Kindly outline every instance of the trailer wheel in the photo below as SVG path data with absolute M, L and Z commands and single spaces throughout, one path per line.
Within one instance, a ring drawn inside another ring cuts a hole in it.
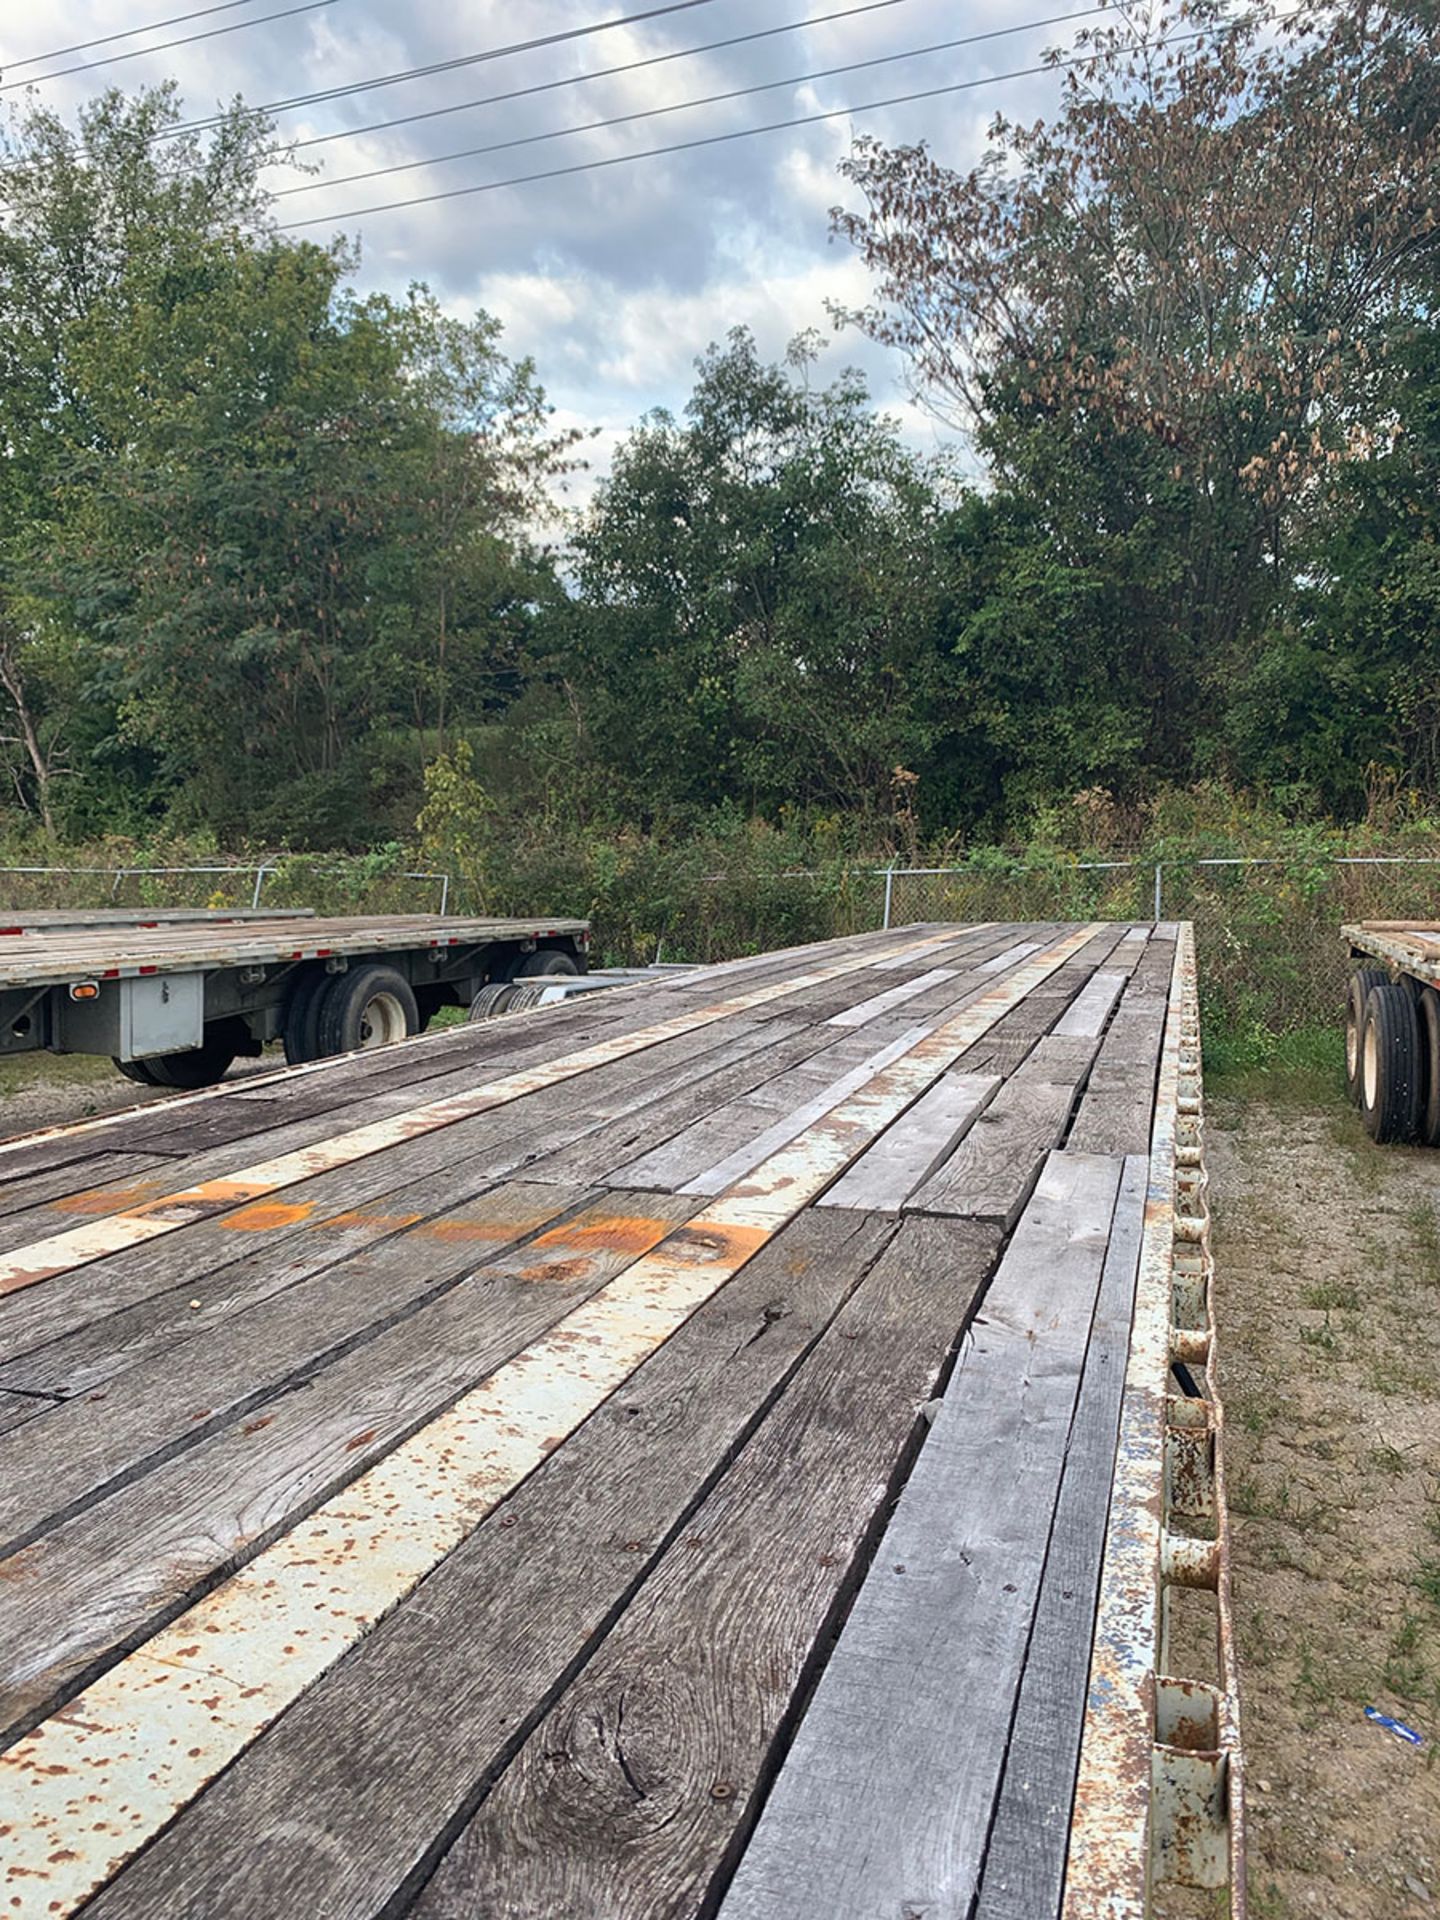
M 316 966 L 302 974 L 291 988 L 285 1007 L 282 1029 L 282 1043 L 287 1064 L 296 1066 L 319 1059 L 318 1024 L 321 998 L 339 976 L 329 974 Z
M 151 1056 L 144 1063 L 156 1085 L 176 1089 L 192 1090 L 212 1085 L 223 1079 L 234 1061 L 237 1051 L 232 1037 L 208 1031 L 201 1047 L 169 1054 Z
M 389 1045 L 419 1031 L 419 1014 L 415 996 L 407 980 L 396 968 L 374 963 L 337 976 L 320 1004 L 318 1018 L 318 1044 L 321 1057 Z
M 554 949 L 542 949 L 529 954 L 515 971 L 511 978 L 517 980 L 556 975 L 578 975 L 579 969 L 573 956 L 563 951 Z
M 1407 986 L 1388 980 L 1373 988 L 1368 996 L 1361 1042 L 1362 1113 L 1367 1130 L 1379 1144 L 1414 1139 L 1420 1122 L 1422 1091 L 1422 1061 L 1419 1021 L 1414 998 Z
M 467 1023 L 478 1023 L 494 1018 L 507 1011 L 515 990 L 509 982 L 493 982 L 481 988 L 470 1004 L 467 1019 Z
M 1432 1147 L 1440 1146 L 1440 995 L 1432 987 L 1422 987 L 1419 997 L 1419 1016 L 1422 1064 L 1424 1069 L 1422 1108 L 1420 1130 L 1423 1143 Z
M 1362 1103 L 1361 1047 L 1367 1000 L 1374 988 L 1387 982 L 1389 977 L 1383 968 L 1364 966 L 1352 971 L 1347 984 L 1345 1020 L 1345 1048 L 1347 1092 L 1353 1104 L 1358 1106 Z
M 151 1073 L 149 1061 L 141 1059 L 126 1061 L 112 1056 L 113 1063 L 117 1070 L 128 1079 L 138 1084 L 152 1087 L 163 1083 L 155 1079 Z

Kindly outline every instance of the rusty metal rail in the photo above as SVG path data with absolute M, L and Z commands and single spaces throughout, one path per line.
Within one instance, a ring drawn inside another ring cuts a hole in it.
M 1151 1153 L 1144 1243 L 1109 1522 L 1063 1910 L 1064 1920 L 1144 1920 L 1153 1887 L 1167 1883 L 1227 1893 L 1231 1920 L 1246 1914 L 1242 1769 L 1223 1456 L 1223 1412 L 1218 1390 L 1194 934 L 1187 924 L 1179 932 Z M 1208 1678 L 1183 1678 L 1171 1657 L 1177 1596 L 1196 1591 L 1212 1597 L 1215 1642 L 1213 1670 Z

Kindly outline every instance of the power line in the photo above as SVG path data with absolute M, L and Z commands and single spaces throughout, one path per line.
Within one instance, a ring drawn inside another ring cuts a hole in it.
M 865 0 L 862 4 L 685 48 L 667 51 L 617 65 L 564 76 L 525 87 L 314 136 L 287 145 L 287 153 L 395 127 L 414 124 L 464 111 L 567 88 L 587 82 L 631 73 L 650 67 L 734 47 L 905 4 L 912 0 Z M 1086 12 L 1103 10 L 1089 7 Z
M 756 126 L 540 171 L 349 210 L 341 215 L 319 216 L 280 225 L 275 231 L 292 232 L 380 213 L 584 174 L 654 158 L 726 144 L 777 131 L 790 130 L 856 115 L 948 96 L 996 84 L 1047 74 L 1062 68 L 1083 64 L 1093 56 L 1083 54 L 1049 60 L 1039 65 L 777 121 Z M 1160 39 L 1151 43 L 1154 48 L 1184 44 L 1205 38 L 1204 30 Z M 1290 14 L 1276 17 L 1275 25 L 1297 16 Z
M 167 42 L 119 53 L 40 75 L 0 84 L 0 93 L 138 58 L 290 17 L 334 4 L 334 0 L 302 0 L 302 4 L 294 5 L 273 13 L 237 22 Z
M 265 115 L 320 103 L 478 64 L 583 38 L 619 27 L 714 4 L 714 0 L 672 0 L 632 13 L 426 65 L 283 100 L 265 103 L 251 111 Z M 171 136 L 207 129 L 221 122 L 225 116 L 217 115 L 166 130 Z
M 130 29 L 122 30 L 84 42 L 11 61 L 0 62 L 0 70 L 9 71 L 63 57 L 122 39 L 134 37 L 139 34 L 164 28 L 233 9 L 238 6 L 254 4 L 254 0 L 220 0 L 220 4 L 213 5 Z
M 607 68 L 597 69 L 430 110 L 313 137 L 286 145 L 287 154 L 343 139 L 441 117 L 465 110 L 501 104 L 632 72 L 805 29 L 909 3 L 909 0 L 866 0 L 864 4 L 694 46 L 653 55 Z M 1108 0 L 1065 14 L 1053 15 L 989 33 L 969 36 L 972 41 L 1065 23 L 1110 10 Z M 362 174 L 316 184 L 334 185 L 375 176 Z M 442 155 L 439 160 L 460 156 Z M 296 188 L 283 193 L 308 190 Z
M 277 191 L 273 197 L 277 199 L 386 176 L 438 164 L 529 146 L 550 140 L 617 127 L 711 105 L 726 103 L 763 93 L 918 58 L 1057 24 L 1079 16 L 1066 15 L 1049 17 L 761 83 L 757 83 L 693 99 L 544 132 L 519 136 L 467 149 L 394 164 L 328 180 L 317 179 Z M 1092 13 L 1103 10 L 1095 6 L 1084 11 Z

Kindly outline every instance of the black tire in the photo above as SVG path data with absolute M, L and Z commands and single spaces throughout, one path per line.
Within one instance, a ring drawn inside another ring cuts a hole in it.
M 1347 1092 L 1353 1104 L 1361 1105 L 1360 1049 L 1367 1000 L 1372 989 L 1386 982 L 1389 977 L 1383 968 L 1363 966 L 1352 972 L 1347 983 L 1345 1026 Z
M 552 949 L 542 949 L 529 954 L 516 969 L 511 977 L 516 980 L 556 975 L 578 975 L 579 967 L 574 957 L 568 953 Z
M 236 1049 L 232 1038 L 224 1034 L 215 1034 L 208 1032 L 200 1048 L 148 1057 L 145 1063 L 156 1085 L 175 1089 L 194 1090 L 214 1084 L 224 1078 L 236 1056 Z
M 467 1016 L 467 1023 L 480 1023 L 499 1016 L 507 1011 L 516 988 L 507 982 L 493 982 L 481 988 L 470 1004 Z
M 1423 1091 L 1420 1025 L 1414 997 L 1407 986 L 1388 980 L 1373 988 L 1368 996 L 1361 1045 L 1362 1116 L 1367 1130 L 1379 1144 L 1414 1140 L 1419 1126 Z
M 113 1063 L 119 1072 L 128 1079 L 138 1084 L 152 1087 L 161 1084 L 152 1074 L 149 1061 L 141 1059 L 125 1061 L 112 1057 Z
M 322 1058 L 383 1045 L 414 1035 L 419 1030 L 419 1015 L 415 996 L 406 978 L 394 968 L 381 964 L 370 964 L 337 976 L 319 1004 L 317 1047 Z
M 329 974 L 317 966 L 301 974 L 292 987 L 286 1003 L 281 1036 L 287 1065 L 304 1064 L 319 1059 L 318 1026 L 321 999 L 340 976 Z
M 1423 1076 L 1420 1136 L 1426 1146 L 1440 1146 L 1440 996 L 1434 988 L 1422 987 L 1419 997 L 1420 1050 L 1424 1071 Z

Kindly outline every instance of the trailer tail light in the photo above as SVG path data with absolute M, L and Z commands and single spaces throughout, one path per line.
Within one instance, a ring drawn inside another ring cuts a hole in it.
M 75 1001 L 90 1001 L 98 998 L 100 989 L 96 982 L 81 982 L 72 984 L 69 989 L 69 997 Z

